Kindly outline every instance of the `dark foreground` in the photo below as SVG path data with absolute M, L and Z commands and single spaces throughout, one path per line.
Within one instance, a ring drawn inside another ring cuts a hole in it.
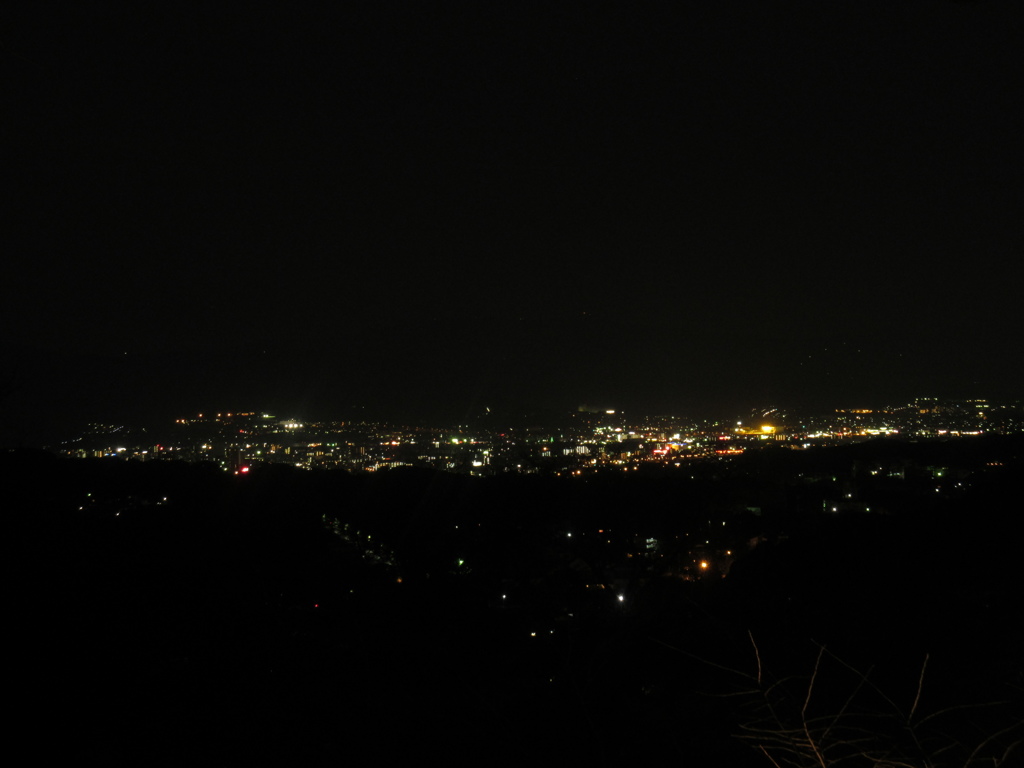
M 12 690 L 19 738 L 39 759 L 117 764 L 312 764 L 353 760 L 429 760 L 474 764 L 672 762 L 685 765 L 771 765 L 769 759 L 817 760 L 805 745 L 813 742 L 827 764 L 880 765 L 883 758 L 918 766 L 938 754 L 938 765 L 1011 765 L 1020 731 L 1024 682 L 1020 545 L 1016 536 L 1022 444 L 1007 439 L 939 446 L 878 443 L 801 457 L 768 453 L 729 465 L 706 465 L 686 477 L 595 478 L 586 482 L 534 477 L 479 479 L 411 471 L 368 477 L 267 468 L 248 477 L 226 476 L 204 465 L 59 460 L 47 454 L 23 453 L 2 456 L 15 567 L 12 672 L 28 681 Z M 826 513 L 822 501 L 850 493 L 885 512 Z

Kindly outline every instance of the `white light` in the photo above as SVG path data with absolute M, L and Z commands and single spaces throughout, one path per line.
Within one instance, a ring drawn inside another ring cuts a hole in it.
M 624 598 L 625 599 L 623 594 L 619 594 L 617 597 L 619 602 L 624 602 Z

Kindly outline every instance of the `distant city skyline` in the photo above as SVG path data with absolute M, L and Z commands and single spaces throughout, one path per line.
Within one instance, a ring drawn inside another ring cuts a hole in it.
M 460 420 L 492 408 L 502 412 L 569 411 L 584 403 L 643 413 L 725 414 L 757 406 L 808 407 L 879 407 L 918 396 L 977 397 L 1005 400 L 1020 396 L 1013 368 L 1021 363 L 1005 349 L 1001 355 L 983 340 L 969 350 L 947 351 L 942 341 L 899 349 L 837 343 L 811 350 L 763 346 L 755 341 L 738 341 L 721 354 L 707 343 L 689 357 L 639 341 L 636 347 L 621 357 L 595 346 L 576 348 L 567 340 L 561 360 L 532 359 L 526 337 L 515 351 L 508 345 L 494 347 L 495 360 L 482 359 L 478 352 L 462 356 L 458 343 L 431 347 L 422 336 L 403 358 L 378 358 L 369 344 L 337 356 L 293 346 L 255 349 L 243 342 L 228 352 L 162 352 L 155 350 L 114 354 L 8 353 L 7 395 L 0 404 L 8 424 L 20 420 L 22 429 L 49 422 L 51 427 L 101 418 L 158 420 L 203 410 L 265 407 L 284 414 L 338 416 L 363 411 L 378 419 Z M 934 372 L 924 367 L 929 357 L 936 361 Z
M 136 459 L 171 458 L 198 461 L 215 460 L 228 470 L 268 463 L 285 463 L 305 467 L 364 469 L 409 465 L 482 474 L 515 469 L 519 471 L 593 471 L 621 465 L 677 464 L 681 460 L 737 455 L 748 449 L 773 445 L 797 449 L 888 436 L 905 440 L 1024 433 L 1024 401 L 1002 402 L 979 398 L 957 400 L 924 397 L 884 407 L 853 407 L 826 409 L 766 407 L 709 418 L 684 413 L 646 414 L 580 404 L 576 409 L 526 413 L 484 408 L 457 421 L 424 418 L 388 420 L 357 407 L 346 414 L 275 414 L 268 411 L 204 411 L 158 422 L 93 422 L 63 426 L 63 433 L 45 446 L 56 453 L 80 458 L 110 456 Z M 569 456 L 564 467 L 554 461 L 536 462 L 537 457 Z M 606 446 L 621 444 L 625 440 L 636 445 L 609 453 Z

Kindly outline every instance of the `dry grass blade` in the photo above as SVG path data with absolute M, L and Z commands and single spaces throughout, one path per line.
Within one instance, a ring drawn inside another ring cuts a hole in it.
M 651 640 L 681 654 L 711 667 L 719 669 L 752 681 L 756 680 L 753 676 L 735 669 L 730 668 L 716 663 L 695 654 L 690 653 L 655 637 L 650 637 Z
M 1024 728 L 1024 724 L 1017 722 L 993 734 L 992 734 L 981 742 L 972 752 L 964 764 L 965 768 L 968 768 L 982 750 L 993 741 L 1002 736 Z M 1014 747 L 1020 743 L 1019 740 L 1010 744 L 1004 753 L 1004 759 Z M 996 758 L 992 758 L 994 766 L 999 766 L 1002 762 L 997 762 Z
M 911 721 L 918 707 L 923 686 L 924 678 L 929 658 L 929 654 L 926 653 L 925 655 L 920 674 L 916 694 L 913 703 L 907 718 L 908 723 Z
M 870 678 L 874 667 L 864 674 L 820 644 L 810 674 L 803 678 L 789 677 L 764 684 L 771 677 L 752 634 L 748 633 L 756 657 L 758 689 L 747 693 L 758 695 L 754 718 L 740 725 L 739 739 L 750 744 L 776 768 L 843 768 L 856 765 L 872 768 L 934 768 L 946 766 L 1005 768 L 1006 762 L 1024 740 L 1018 739 L 1007 745 L 1007 736 L 1024 727 L 1018 720 L 1005 729 L 996 727 L 1003 714 L 997 710 L 985 718 L 982 732 L 971 719 L 960 719 L 940 727 L 939 716 L 1012 704 L 1008 701 L 957 705 L 924 716 L 924 685 L 931 658 L 927 653 L 922 660 L 910 709 L 904 710 Z M 825 656 L 836 660 L 842 668 L 855 674 L 851 692 L 843 696 L 837 711 L 815 714 L 813 710 L 822 710 L 835 693 L 828 693 L 829 671 Z M 962 736 L 964 727 L 976 733 L 980 741 Z

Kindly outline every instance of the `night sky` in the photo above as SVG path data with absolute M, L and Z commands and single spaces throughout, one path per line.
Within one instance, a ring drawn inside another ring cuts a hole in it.
M 364 412 L 383 417 L 461 418 L 483 408 L 574 409 L 581 403 L 660 413 L 692 413 L 762 404 L 871 405 L 920 395 L 1019 398 L 1022 364 L 1024 108 L 1018 79 L 1024 11 L 1013 1 L 598 3 L 391 3 L 377 1 L 315 11 L 264 2 L 217 8 L 174 4 L 41 10 L 2 18 L 4 111 L 3 417 L 10 423 L 175 416 L 206 410 L 268 409 L 290 417 Z

